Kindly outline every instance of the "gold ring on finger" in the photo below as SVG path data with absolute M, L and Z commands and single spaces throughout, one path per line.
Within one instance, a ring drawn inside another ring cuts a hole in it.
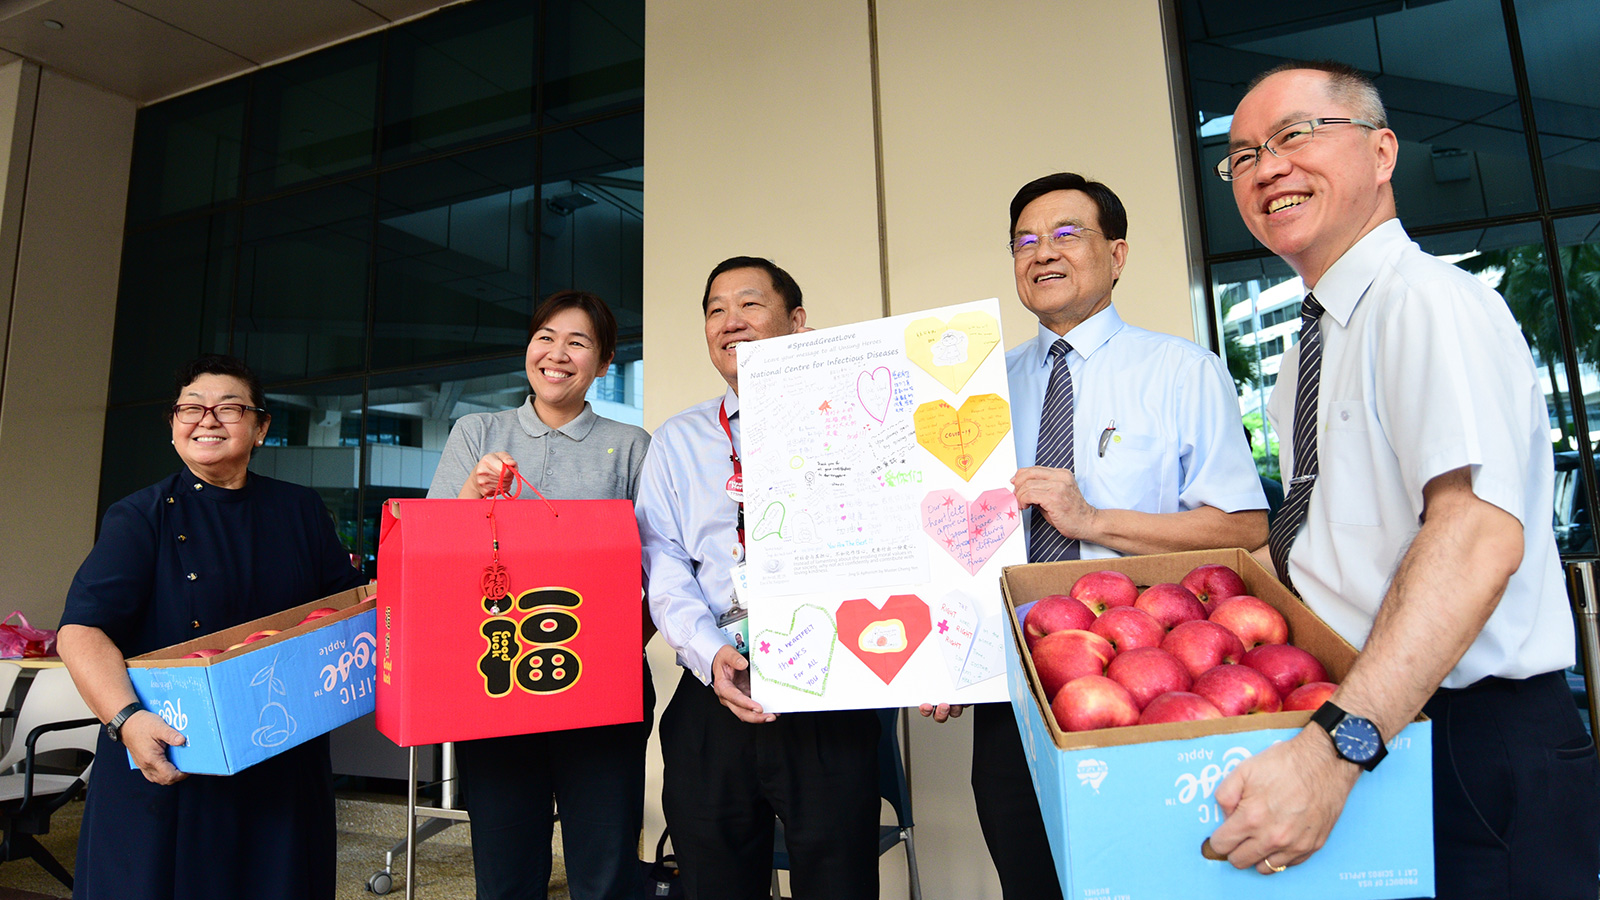
M 1280 873 L 1286 870 L 1287 866 L 1274 865 L 1271 861 L 1269 857 L 1264 858 L 1264 862 L 1273 873 Z

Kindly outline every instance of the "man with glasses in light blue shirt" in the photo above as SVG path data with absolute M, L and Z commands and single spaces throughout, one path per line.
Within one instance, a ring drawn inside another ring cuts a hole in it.
M 1267 537 L 1266 502 L 1243 431 L 1233 382 L 1218 357 L 1187 340 L 1131 326 L 1119 318 L 1111 297 L 1128 257 L 1126 211 L 1110 188 L 1072 173 L 1057 173 L 1026 184 L 1011 201 L 1009 242 L 1020 301 L 1039 319 L 1038 336 L 1006 354 L 1019 471 L 1012 481 L 1019 505 L 1030 510 L 1030 561 L 1105 557 L 1227 547 L 1257 548 Z M 1007 900 L 1060 898 L 1050 850 L 1010 704 L 996 703 L 976 706 L 972 781 L 980 822 Z M 1050 397 L 1053 377 L 1067 395 Z

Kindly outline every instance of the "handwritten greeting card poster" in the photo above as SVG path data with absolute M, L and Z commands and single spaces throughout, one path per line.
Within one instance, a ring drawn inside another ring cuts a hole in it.
M 1016 469 L 998 302 L 994 299 L 740 345 L 738 350 L 753 697 L 773 712 L 1005 701 L 1005 639 L 998 575 L 1002 566 L 1026 562 L 1022 518 L 1009 482 Z

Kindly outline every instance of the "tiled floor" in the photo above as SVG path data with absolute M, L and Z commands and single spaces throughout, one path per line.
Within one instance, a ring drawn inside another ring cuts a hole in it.
M 384 867 L 385 854 L 404 833 L 404 807 L 389 798 L 340 796 L 339 805 L 337 900 L 370 900 L 373 896 L 367 889 L 368 878 Z M 474 891 L 469 825 L 457 825 L 419 845 L 414 896 L 428 900 L 472 900 Z M 32 900 L 70 897 L 70 892 L 30 860 L 0 864 L 0 900 Z M 52 820 L 53 831 L 40 840 L 71 870 L 83 805 L 79 801 L 67 804 Z M 550 887 L 550 900 L 568 900 L 564 871 L 561 861 L 558 824 L 554 856 L 554 873 Z M 391 897 L 404 897 L 404 855 L 395 858 Z

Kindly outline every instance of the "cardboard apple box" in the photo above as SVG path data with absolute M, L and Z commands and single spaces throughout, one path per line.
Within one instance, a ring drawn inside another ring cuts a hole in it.
M 1005 567 L 1001 579 L 1012 635 L 1007 647 L 1010 695 L 1066 900 L 1168 900 L 1175 897 L 1235 897 L 1310 900 L 1433 897 L 1431 722 L 1421 717 L 1388 742 L 1389 754 L 1374 772 L 1362 773 L 1326 845 L 1306 862 L 1270 877 L 1201 856 L 1201 844 L 1222 822 L 1214 791 L 1238 763 L 1299 733 L 1312 713 L 1301 711 L 1067 733 L 1059 729 L 1044 696 L 1015 613 L 1017 607 L 1054 593 L 1066 593 L 1077 579 L 1091 571 L 1114 570 L 1127 574 L 1140 586 L 1177 581 L 1198 565 L 1221 562 L 1239 572 L 1249 592 L 1275 607 L 1288 621 L 1291 643 L 1315 655 L 1336 682 L 1344 678 L 1358 653 L 1243 550 L 1219 550 Z
M 188 743 L 168 749 L 169 758 L 178 769 L 189 774 L 230 775 L 374 710 L 376 659 L 375 585 L 366 585 L 130 659 L 126 665 L 140 703 L 185 735 Z M 199 649 L 227 648 L 264 629 L 280 629 L 279 633 L 208 658 L 180 658 Z M 309 612 L 331 606 L 340 611 L 300 625 Z

